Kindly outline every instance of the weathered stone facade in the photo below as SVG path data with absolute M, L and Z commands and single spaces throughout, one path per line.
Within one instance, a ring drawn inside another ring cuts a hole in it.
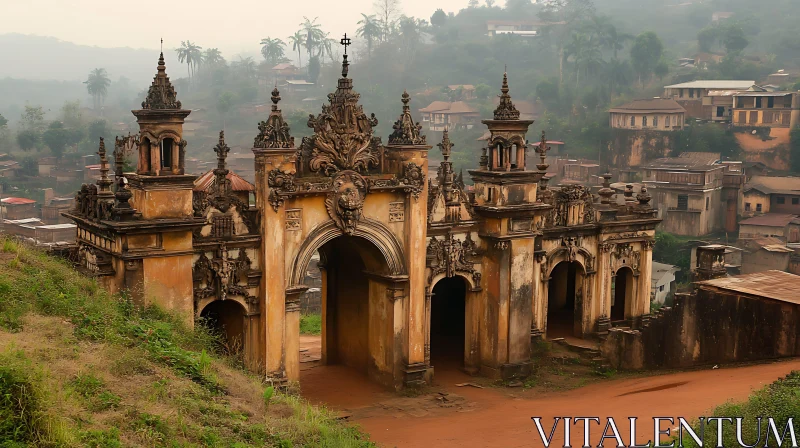
M 116 197 L 101 184 L 88 187 L 77 211 L 68 215 L 79 224 L 79 239 L 85 250 L 80 262 L 106 278 L 111 290 L 143 288 L 143 296 L 193 319 L 212 307 L 227 327 L 240 324 L 246 362 L 274 382 L 299 381 L 299 297 L 309 286 L 303 284 L 311 258 L 318 253 L 321 273 L 322 331 L 322 363 L 342 363 L 392 388 L 431 381 L 435 367 L 452 362 L 468 371 L 505 379 L 529 374 L 531 343 L 539 337 L 587 337 L 607 331 L 614 324 L 638 326 L 649 312 L 650 271 L 656 219 L 646 187 L 635 199 L 630 191 L 623 206 L 611 202 L 610 175 L 606 175 L 600 201 L 584 187 L 547 188 L 546 139 L 536 148 L 540 162 L 529 169 L 526 133 L 533 121 L 522 120 L 512 101 L 506 75 L 493 119 L 483 120 L 490 134 L 476 169 L 469 171 L 475 188 L 468 188 L 449 160 L 452 146 L 447 131 L 438 147 L 444 157 L 434 181 L 428 181 L 428 143 L 410 114 L 408 93 L 402 95 L 402 110 L 385 145 L 373 132 L 378 119 L 364 112 L 349 76 L 345 53 L 341 79 L 319 115 L 308 117 L 313 134 L 297 145 L 279 109 L 279 92 L 273 91 L 273 109 L 254 140 L 256 178 L 254 207 L 230 188 L 225 163 L 227 148 L 221 134 L 214 185 L 208 191 L 191 193 L 193 176 L 183 176 L 184 145 L 180 125 L 188 112 L 181 109 L 161 65 L 144 110 L 135 112 L 142 128 L 138 137 L 139 169 L 123 176 L 119 162 L 117 179 L 127 178 L 130 188 L 120 181 Z M 235 303 L 239 314 L 223 311 L 221 303 Z M 142 269 L 126 269 L 138 259 Z M 102 230 L 108 243 L 93 237 Z

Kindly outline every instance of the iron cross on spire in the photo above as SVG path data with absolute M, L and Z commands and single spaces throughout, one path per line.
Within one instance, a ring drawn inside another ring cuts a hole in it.
M 346 56 L 347 52 L 347 46 L 351 45 L 351 39 L 347 37 L 346 33 L 345 33 L 343 38 L 340 40 L 340 44 L 344 46 L 344 53 Z

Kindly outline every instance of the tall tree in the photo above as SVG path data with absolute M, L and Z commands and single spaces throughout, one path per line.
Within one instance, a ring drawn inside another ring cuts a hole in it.
M 394 22 L 400 13 L 400 4 L 399 0 L 374 0 L 374 7 L 377 13 L 383 33 L 383 40 L 384 42 L 388 41 L 389 36 L 394 26 Z
M 728 26 L 727 26 L 722 35 L 722 41 L 727 53 L 739 53 L 749 45 L 749 42 L 745 36 L 743 28 L 737 24 L 733 24 Z
M 80 101 L 77 100 L 73 101 L 66 101 L 62 107 L 62 121 L 67 128 L 78 128 L 83 126 L 83 119 L 80 108 Z
M 206 67 L 219 67 L 227 64 L 222 54 L 218 48 L 209 48 L 202 52 L 202 56 L 203 62 Z
M 297 30 L 294 35 L 288 37 L 288 39 L 292 46 L 292 50 L 297 52 L 298 58 L 299 67 L 302 67 L 302 63 L 301 50 L 304 45 L 304 36 L 302 30 Z
M 35 106 L 25 105 L 23 113 L 21 115 L 21 119 L 23 128 L 39 131 L 44 127 L 44 115 L 45 113 L 42 106 Z
M 663 51 L 663 44 L 658 36 L 653 31 L 648 31 L 637 36 L 630 51 L 632 64 L 639 77 L 640 86 L 643 86 L 643 82 L 649 78 L 661 58 Z
M 178 56 L 179 61 L 187 64 L 187 71 L 189 79 L 191 80 L 196 69 L 202 61 L 202 47 L 199 46 L 187 40 L 181 42 L 181 47 L 175 50 Z
M 52 154 L 58 159 L 60 159 L 65 151 L 70 139 L 70 134 L 61 121 L 53 121 L 49 126 L 42 136 L 44 142 L 49 148 Z
M 281 40 L 277 38 L 270 38 L 268 37 L 261 40 L 261 53 L 263 57 L 268 64 L 274 65 L 285 59 L 285 43 Z
M 235 95 L 231 92 L 227 91 L 220 94 L 217 100 L 216 108 L 223 118 L 223 132 L 225 129 L 227 116 L 229 112 L 233 105 L 235 99 Z
M 34 148 L 39 140 L 39 134 L 35 130 L 29 129 L 20 130 L 17 134 L 17 143 L 20 148 L 25 151 L 29 151 Z
M 548 23 L 543 29 L 544 34 L 554 43 L 559 62 L 559 82 L 563 83 L 563 63 L 565 60 L 564 47 L 572 38 L 573 31 L 577 30 L 584 21 L 594 13 L 594 7 L 591 0 L 544 0 L 541 9 L 538 14 L 540 19 Z
M 0 128 L 7 126 L 8 121 L 1 113 L 0 116 Z
M 446 23 L 447 19 L 447 14 L 439 7 L 433 14 L 430 19 L 431 25 L 438 27 L 442 26 Z
M 362 19 L 358 23 L 359 27 L 356 34 L 366 40 L 368 52 L 368 56 L 371 57 L 371 52 L 374 42 L 381 39 L 381 28 L 375 15 L 367 15 L 362 13 Z
M 257 71 L 256 68 L 256 64 L 252 57 L 243 58 L 240 56 L 238 61 L 233 62 L 232 66 L 240 76 L 246 79 L 255 79 Z
M 304 22 L 300 23 L 301 30 L 305 35 L 305 43 L 306 53 L 309 58 L 314 54 L 314 50 L 322 41 L 324 34 L 321 28 L 321 25 L 316 22 L 318 18 L 316 17 L 312 20 L 310 20 L 304 16 Z
M 109 85 L 110 87 L 111 82 L 105 69 L 103 68 L 97 68 L 91 71 L 84 84 L 86 84 L 88 93 L 93 96 L 94 108 L 96 111 L 99 105 L 103 102 L 107 95 Z
M 418 47 L 421 42 L 422 34 L 428 27 L 427 21 L 410 17 L 402 16 L 399 21 L 398 30 L 402 48 L 405 55 L 405 64 L 412 64 Z
M 308 70 L 308 81 L 312 83 L 316 83 L 319 76 L 321 67 L 320 66 L 319 56 L 313 56 L 309 59 Z

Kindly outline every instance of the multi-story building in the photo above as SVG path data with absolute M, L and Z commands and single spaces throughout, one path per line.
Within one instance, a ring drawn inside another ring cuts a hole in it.
M 797 126 L 800 115 L 800 93 L 790 92 L 742 91 L 733 94 L 732 123 L 737 126 L 755 126 L 775 128 L 792 128 Z
M 722 228 L 726 211 L 723 200 L 723 182 L 725 166 L 718 163 L 720 154 L 710 153 L 683 153 L 680 157 L 662 158 L 642 167 L 642 183 L 647 186 L 652 195 L 662 221 L 661 228 L 665 231 L 679 235 L 696 236 L 706 235 Z
M 686 117 L 711 121 L 722 110 L 723 116 L 727 108 L 732 107 L 732 96 L 710 96 L 711 91 L 742 91 L 747 90 L 755 86 L 755 81 L 745 80 L 699 80 L 690 82 L 665 86 L 664 97 L 675 99 L 686 111 Z
M 612 130 L 612 137 L 609 144 L 609 164 L 621 168 L 636 166 L 651 160 L 666 156 L 672 149 L 672 131 L 677 131 L 683 129 L 685 122 L 685 109 L 673 99 L 663 98 L 654 98 L 650 99 L 639 99 L 609 110 L 609 123 Z
M 479 123 L 480 117 L 478 111 L 464 101 L 447 102 L 445 101 L 435 101 L 426 107 L 419 110 L 422 115 L 422 121 L 430 131 L 443 131 L 446 129 L 452 130 L 460 128 L 470 129 L 474 126 Z

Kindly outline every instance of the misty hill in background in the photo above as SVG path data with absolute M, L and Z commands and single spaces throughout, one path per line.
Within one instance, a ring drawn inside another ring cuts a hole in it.
M 113 82 L 121 76 L 129 78 L 135 85 L 145 85 L 152 79 L 158 56 L 158 50 L 153 49 L 113 48 L 105 48 L 75 44 L 50 37 L 16 34 L 1 34 L 0 42 L 0 78 L 12 78 L 42 80 L 84 81 L 91 70 L 100 67 L 105 68 Z M 173 51 L 166 51 L 167 65 L 178 64 Z

